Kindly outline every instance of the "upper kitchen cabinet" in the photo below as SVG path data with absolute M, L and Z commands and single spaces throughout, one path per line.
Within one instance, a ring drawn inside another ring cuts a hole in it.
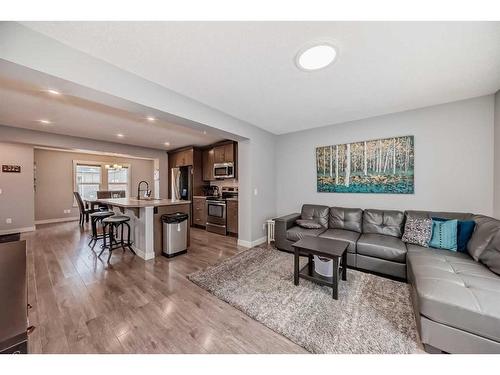
M 234 162 L 235 160 L 235 149 L 233 141 L 232 143 L 228 144 L 225 145 L 225 162 Z
M 223 163 L 225 158 L 225 147 L 223 146 L 217 146 L 213 148 L 214 154 L 214 163 Z
M 203 180 L 206 181 L 211 181 L 215 179 L 214 176 L 214 148 L 211 148 L 203 150 L 202 158 L 203 170 Z
M 236 163 L 236 153 L 237 147 L 235 142 L 229 141 L 224 141 L 226 142 L 216 144 L 210 146 L 203 151 L 203 179 L 206 181 L 211 181 L 216 179 L 214 175 L 214 164 L 223 163 L 234 163 L 235 177 L 236 179 L 236 172 L 237 168 Z
M 221 163 L 234 162 L 235 159 L 234 154 L 234 143 L 232 142 L 224 145 L 219 145 L 214 147 L 214 163 Z
M 193 148 L 189 148 L 189 149 L 178 151 L 173 153 L 169 153 L 169 157 L 171 161 L 170 165 L 172 166 L 170 167 L 179 167 L 193 165 Z

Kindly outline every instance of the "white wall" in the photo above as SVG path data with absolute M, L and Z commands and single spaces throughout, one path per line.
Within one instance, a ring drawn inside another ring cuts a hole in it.
M 9 233 L 22 232 L 33 230 L 34 226 L 34 205 L 33 154 L 33 148 L 25 145 L 13 144 L 0 142 L 0 165 L 4 164 L 9 165 L 21 165 L 21 173 L 5 173 L 0 171 L 0 188 L 2 192 L 0 195 L 0 235 Z M 9 224 L 5 222 L 9 217 L 13 221 Z M 4 140 L 1 136 L 0 139 Z
M 277 210 L 279 215 L 300 211 L 302 203 L 311 203 L 351 207 L 406 210 L 411 209 L 465 211 L 489 215 L 493 214 L 494 95 L 477 98 L 341 124 L 284 135 L 277 138 L 276 159 L 276 186 Z M 338 144 L 405 135 L 415 135 L 415 195 L 372 194 L 316 193 L 315 159 L 315 147 L 320 146 Z
M 494 126 L 494 166 L 494 206 L 493 213 L 494 217 L 500 219 L 500 90 L 495 95 L 495 103 Z

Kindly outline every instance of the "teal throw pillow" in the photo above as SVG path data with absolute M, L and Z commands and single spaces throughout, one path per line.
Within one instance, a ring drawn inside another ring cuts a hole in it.
M 432 237 L 429 246 L 435 248 L 457 251 L 457 234 L 458 220 L 453 220 L 441 221 L 433 220 L 433 228 Z

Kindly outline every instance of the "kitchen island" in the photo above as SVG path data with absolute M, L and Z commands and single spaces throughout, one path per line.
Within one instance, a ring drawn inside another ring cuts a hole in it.
M 112 199 L 98 199 L 96 202 L 110 206 L 114 212 L 126 215 L 130 217 L 132 247 L 138 256 L 145 260 L 153 259 L 156 255 L 161 255 L 162 249 L 162 228 L 161 215 L 179 212 L 190 214 L 191 201 L 184 200 L 154 199 L 118 198 Z M 190 225 L 188 225 L 187 241 L 188 249 L 190 242 Z

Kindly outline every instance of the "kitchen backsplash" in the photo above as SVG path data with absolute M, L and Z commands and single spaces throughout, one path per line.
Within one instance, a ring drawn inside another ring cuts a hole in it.
M 218 186 L 220 190 L 223 187 L 238 187 L 238 180 L 236 179 L 225 179 L 223 180 L 211 181 L 210 184 L 212 186 Z

